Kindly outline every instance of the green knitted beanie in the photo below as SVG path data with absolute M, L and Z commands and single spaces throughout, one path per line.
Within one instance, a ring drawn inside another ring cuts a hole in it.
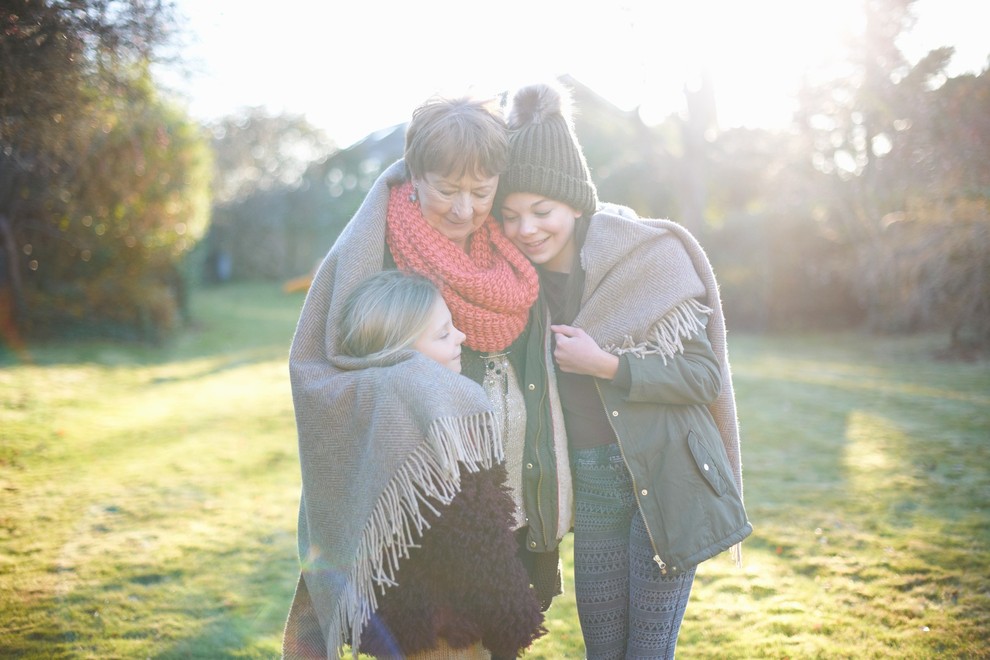
M 508 116 L 508 124 L 510 129 L 508 166 L 500 176 L 494 209 L 497 215 L 506 196 L 514 192 L 534 193 L 568 204 L 587 218 L 594 214 L 597 206 L 597 193 L 581 148 L 575 136 L 569 111 L 569 99 L 565 90 L 542 83 L 524 87 L 515 93 Z

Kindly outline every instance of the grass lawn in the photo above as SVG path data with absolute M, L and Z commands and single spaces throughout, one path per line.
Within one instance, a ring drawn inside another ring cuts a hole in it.
M 299 474 L 286 358 L 302 297 L 282 294 L 277 285 L 251 284 L 198 291 L 193 298 L 196 326 L 165 349 L 90 342 L 33 347 L 30 365 L 0 353 L 0 658 L 274 658 L 279 653 L 282 627 L 297 574 L 295 535 Z M 881 339 L 850 334 L 780 338 L 729 335 L 742 432 L 747 507 L 756 531 L 745 543 L 743 569 L 722 555 L 700 566 L 678 646 L 678 658 L 990 658 L 990 364 L 937 362 L 930 357 L 938 341 L 928 337 Z M 547 617 L 550 632 L 525 655 L 526 659 L 584 657 L 570 584 Z

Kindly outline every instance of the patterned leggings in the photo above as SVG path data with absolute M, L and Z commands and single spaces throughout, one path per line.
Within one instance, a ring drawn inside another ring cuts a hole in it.
M 588 659 L 673 658 L 680 625 L 686 609 L 695 573 L 694 568 L 676 576 L 662 575 L 652 558 L 654 553 L 632 489 L 632 482 L 616 443 L 590 449 L 572 451 L 575 506 L 574 541 L 574 572 L 577 607 Z

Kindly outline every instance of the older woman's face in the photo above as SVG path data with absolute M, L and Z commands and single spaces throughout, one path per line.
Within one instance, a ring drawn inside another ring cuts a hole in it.
M 436 173 L 427 173 L 421 177 L 413 177 L 412 181 L 416 189 L 422 213 L 426 221 L 441 233 L 463 249 L 467 249 L 468 237 L 481 226 L 490 214 L 499 179 L 498 175 L 485 178 L 478 178 L 473 174 L 466 174 L 459 178 L 452 176 L 443 176 Z

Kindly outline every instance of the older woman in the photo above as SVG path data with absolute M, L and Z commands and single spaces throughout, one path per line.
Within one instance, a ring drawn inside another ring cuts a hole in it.
M 548 320 L 537 314 L 538 278 L 532 266 L 502 234 L 491 212 L 500 174 L 507 162 L 507 128 L 494 105 L 467 99 L 433 99 L 416 110 L 407 129 L 405 156 L 381 175 L 320 266 L 304 305 L 290 354 L 290 372 L 301 449 L 327 443 L 329 423 L 325 398 L 333 372 L 328 361 L 339 352 L 336 322 L 345 299 L 358 283 L 380 270 L 395 268 L 424 275 L 436 283 L 451 313 L 454 325 L 466 334 L 462 354 L 462 373 L 482 385 L 493 407 L 504 449 L 509 488 L 516 505 L 516 524 L 530 578 L 545 609 L 560 587 L 556 547 L 571 525 L 571 494 L 566 442 L 545 339 Z M 304 568 L 293 605 L 293 613 L 315 613 L 324 637 L 341 625 L 338 611 L 322 612 L 335 599 L 325 571 L 306 570 L 335 531 L 326 529 L 324 511 L 333 504 L 316 497 L 304 470 L 299 522 L 299 549 Z M 288 629 L 300 634 L 291 612 Z

